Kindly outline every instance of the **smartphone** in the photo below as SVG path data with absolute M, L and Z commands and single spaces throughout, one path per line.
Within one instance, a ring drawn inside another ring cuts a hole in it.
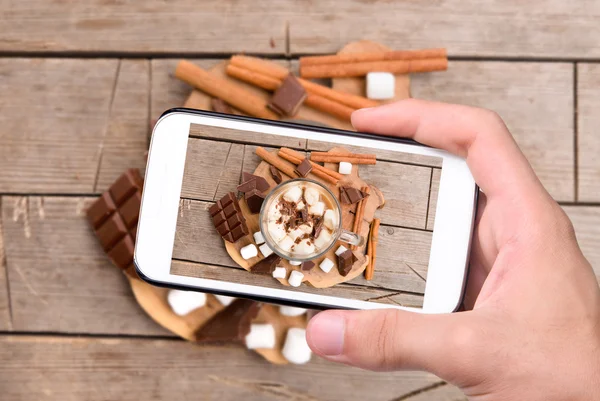
M 330 308 L 353 309 L 396 308 L 432 313 L 454 312 L 460 305 L 468 267 L 470 246 L 479 190 L 464 159 L 408 140 L 287 122 L 273 121 L 186 109 L 173 109 L 164 113 L 154 127 L 148 157 L 135 250 L 135 263 L 140 276 L 151 284 L 318 309 Z M 325 160 L 304 177 L 298 162 L 305 160 Z M 274 169 L 264 159 L 264 151 L 279 161 Z M 380 224 L 375 237 L 369 231 L 376 217 Z M 372 279 L 366 280 L 363 273 L 371 265 Z

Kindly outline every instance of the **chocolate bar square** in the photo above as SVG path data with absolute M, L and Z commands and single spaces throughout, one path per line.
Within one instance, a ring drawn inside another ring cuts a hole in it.
M 295 172 L 302 177 L 306 177 L 312 170 L 312 166 L 309 160 L 305 158 L 295 169 Z
M 306 271 L 310 271 L 315 265 L 316 264 L 312 261 L 306 261 L 301 264 L 301 270 Z
M 121 215 L 127 227 L 131 227 L 135 225 L 138 221 L 141 203 L 141 192 L 136 192 L 128 198 L 119 209 Z
M 104 250 L 107 251 L 111 249 L 120 239 L 128 233 L 127 228 L 121 217 L 118 213 L 113 213 L 109 219 L 102 225 L 97 229 L 96 234 Z
M 275 92 L 267 105 L 268 107 L 278 114 L 283 115 L 292 116 L 296 114 L 298 110 L 306 98 L 307 94 L 304 88 L 298 80 L 293 75 L 289 74 Z
M 124 236 L 109 252 L 108 250 L 108 255 L 116 266 L 122 269 L 126 269 L 133 261 L 134 249 L 134 243 L 130 236 Z
M 143 181 L 138 169 L 129 169 L 110 187 L 109 192 L 116 205 L 120 205 L 126 200 L 135 192 L 138 190 L 141 190 Z
M 357 260 L 352 251 L 348 249 L 337 257 L 338 261 L 338 272 L 344 277 L 348 275 L 352 268 L 355 261 Z
M 240 224 L 232 230 L 231 229 L 231 234 L 233 238 L 234 242 L 245 236 L 248 235 L 249 232 L 246 224 Z
M 228 219 L 223 211 L 221 211 L 214 216 L 213 217 L 213 225 L 216 227 L 220 225 L 225 221 Z
M 270 165 L 269 168 L 269 169 L 271 176 L 276 183 L 279 184 L 283 181 L 282 176 L 278 169 L 274 166 Z

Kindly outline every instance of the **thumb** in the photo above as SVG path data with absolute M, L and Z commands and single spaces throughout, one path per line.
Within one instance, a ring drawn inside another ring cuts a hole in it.
M 447 380 L 454 381 L 459 380 L 468 374 L 469 356 L 473 354 L 471 346 L 475 338 L 470 312 L 441 315 L 427 315 L 392 309 L 362 311 L 324 311 L 312 318 L 307 329 L 307 341 L 313 351 L 326 359 L 372 370 L 394 370 L 401 369 L 429 371 Z

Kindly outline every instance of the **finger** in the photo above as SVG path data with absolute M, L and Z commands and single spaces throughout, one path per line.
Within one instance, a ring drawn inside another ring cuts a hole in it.
M 453 344 L 456 337 L 453 333 L 466 333 L 462 328 L 468 327 L 465 322 L 469 312 L 450 315 L 427 315 L 389 309 L 365 311 L 329 311 L 321 312 L 310 321 L 307 330 L 307 342 L 314 352 L 330 360 L 372 370 L 386 370 L 409 369 L 427 370 L 449 380 L 464 372 L 466 364 L 462 358 L 468 354 L 461 351 Z M 469 338 L 460 340 L 469 343 Z
M 438 103 L 412 99 L 407 99 L 395 103 L 374 108 L 358 110 L 352 114 L 352 123 L 357 130 L 391 136 L 412 138 L 419 142 L 432 147 L 443 149 L 466 159 L 470 169 L 477 183 L 488 196 L 494 196 L 502 194 L 509 194 L 517 196 L 541 186 L 531 167 L 511 136 L 501 119 L 491 111 L 466 106 Z

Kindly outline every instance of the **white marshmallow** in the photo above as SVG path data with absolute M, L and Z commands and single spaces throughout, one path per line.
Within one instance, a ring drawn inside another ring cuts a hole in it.
M 265 244 L 260 245 L 259 248 L 260 251 L 263 256 L 266 257 L 270 256 L 273 252 L 271 248 L 265 243 Z
M 335 255 L 338 256 L 345 252 L 348 249 L 342 245 L 341 244 L 335 252 Z
M 233 301 L 237 299 L 238 298 L 221 295 L 214 295 L 217 299 L 222 305 L 226 306 L 230 305 Z
M 287 252 L 290 252 L 292 247 L 294 244 L 294 239 L 293 239 L 289 236 L 285 236 L 279 243 L 278 241 L 278 246 L 283 250 Z
M 352 173 L 352 164 L 348 162 L 340 162 L 339 165 L 338 171 L 339 173 L 344 175 L 348 175 Z
M 315 245 L 308 239 L 304 239 L 294 247 L 294 254 L 297 255 L 309 255 L 315 252 Z
M 262 348 L 271 349 L 275 347 L 275 331 L 273 325 L 269 324 L 251 324 L 249 333 L 246 335 L 245 339 L 246 345 L 248 349 L 257 349 Z
M 327 209 L 324 214 L 323 221 L 324 226 L 330 229 L 331 230 L 335 230 L 336 227 L 338 223 L 337 222 L 337 216 L 335 212 L 331 209 Z
M 253 233 L 254 240 L 257 245 L 263 244 L 265 241 L 265 240 L 261 232 L 260 231 Z
M 325 210 L 325 203 L 321 202 L 316 202 L 316 203 L 310 206 L 307 213 L 318 216 L 322 216 Z
M 298 226 L 298 228 L 302 230 L 304 234 L 311 234 L 313 229 L 313 227 L 312 223 L 308 223 Z
M 377 100 L 390 99 L 395 96 L 395 78 L 393 74 L 388 72 L 369 72 L 366 77 L 366 90 L 368 98 Z
M 328 258 L 325 258 L 319 265 L 320 269 L 326 273 L 328 273 L 333 268 L 334 264 L 335 263 Z
M 280 217 L 281 219 L 282 215 L 278 208 L 274 207 L 271 207 L 268 212 L 268 215 L 267 213 L 269 223 L 274 222 L 276 222 Z
M 308 362 L 311 358 L 312 352 L 306 341 L 306 330 L 299 328 L 290 328 L 287 333 L 284 345 L 282 351 L 283 356 L 290 362 L 294 364 L 303 364 Z
M 283 224 L 278 224 L 274 222 L 269 222 L 267 226 L 268 233 L 275 242 L 279 242 L 280 241 L 286 236 L 286 232 L 284 227 Z
M 325 248 L 326 247 L 331 244 L 332 238 L 332 237 L 331 233 L 327 230 L 322 230 L 319 235 L 314 241 L 314 246 L 319 249 Z
M 300 201 L 296 206 L 297 211 L 298 210 L 301 210 L 305 208 L 306 204 L 305 206 L 304 202 Z
M 244 260 L 247 260 L 257 256 L 258 252 L 256 247 L 254 244 L 250 244 L 246 246 L 245 246 L 240 249 L 240 254 Z
M 295 266 L 299 266 L 303 263 L 299 261 L 291 261 L 290 259 L 289 263 L 290 265 Z
M 294 186 L 291 188 L 283 194 L 283 199 L 289 202 L 299 203 L 298 202 L 302 196 L 302 188 L 299 186 Z
M 280 278 L 285 279 L 287 276 L 287 272 L 285 267 L 276 267 L 273 272 L 272 275 L 274 278 Z
M 174 313 L 180 316 L 186 315 L 192 311 L 205 305 L 206 301 L 206 294 L 192 291 L 170 290 L 167 296 L 167 300 Z
M 318 190 L 317 189 L 312 187 L 309 187 L 305 189 L 304 194 L 304 198 L 306 202 L 309 206 L 311 206 L 318 202 L 320 198 L 320 194 Z
M 307 309 L 296 307 L 281 305 L 279 309 L 281 314 L 285 316 L 296 317 L 294 316 L 299 316 L 305 313 L 306 313 Z
M 292 271 L 288 279 L 288 283 L 292 286 L 295 287 L 299 287 L 304 277 L 304 274 L 299 271 L 293 270 L 295 271 Z
M 305 234 L 304 230 L 299 227 L 297 227 L 297 228 L 291 231 L 288 235 L 291 239 L 295 241 L 297 238 L 302 236 Z

